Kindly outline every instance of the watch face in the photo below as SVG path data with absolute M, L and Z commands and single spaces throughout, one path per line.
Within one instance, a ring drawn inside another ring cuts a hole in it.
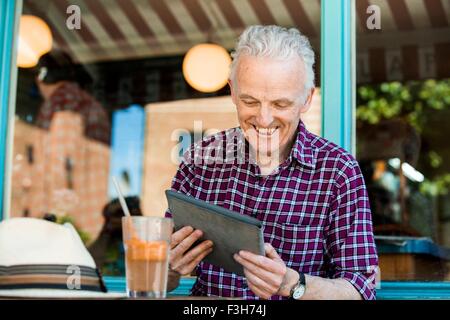
M 303 295 L 305 291 L 305 286 L 302 285 L 298 287 L 294 290 L 293 294 L 293 298 L 297 300 L 301 298 Z

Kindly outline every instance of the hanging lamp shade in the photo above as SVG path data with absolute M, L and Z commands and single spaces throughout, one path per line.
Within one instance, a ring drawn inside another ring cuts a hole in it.
M 231 62 L 231 58 L 228 52 L 222 47 L 218 45 L 209 43 L 203 43 L 192 47 L 186 54 L 183 61 L 183 75 L 188 84 L 198 91 L 207 93 L 216 91 L 224 87 L 228 81 L 229 69 Z
M 30 15 L 22 15 L 20 20 L 17 63 L 19 67 L 28 68 L 36 66 L 40 57 L 51 50 L 53 40 L 51 31 L 48 25 L 41 18 Z

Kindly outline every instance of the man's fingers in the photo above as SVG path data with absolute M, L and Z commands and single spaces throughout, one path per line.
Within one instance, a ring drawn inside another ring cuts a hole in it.
M 264 300 L 269 300 L 272 295 L 269 293 L 256 287 L 249 284 L 249 287 L 252 292 L 259 297 Z
M 267 243 L 264 244 L 265 253 L 267 257 L 272 259 L 276 261 L 282 261 L 282 260 L 279 255 L 276 251 L 271 244 Z
M 266 270 L 271 273 L 280 274 L 284 273 L 285 266 L 284 263 L 280 263 L 280 261 L 276 261 L 264 256 L 254 254 L 250 252 L 246 251 L 240 251 L 237 255 L 245 260 L 245 261 L 250 262 L 254 265 L 258 266 L 262 269 Z
M 250 282 L 255 286 L 260 289 L 268 293 L 275 292 L 279 289 L 274 286 L 271 286 L 270 284 L 260 278 L 249 270 L 248 269 L 244 269 L 244 273 L 246 278 L 248 282 Z
M 213 251 L 213 248 L 210 248 L 203 252 L 199 255 L 192 261 L 187 265 L 181 268 L 181 272 L 180 273 L 184 275 L 190 274 L 201 261 L 209 254 Z
M 254 294 L 263 299 L 269 299 L 272 295 L 268 292 L 260 288 L 254 284 L 250 281 L 247 281 L 248 284 L 250 289 Z
M 248 260 L 237 254 L 234 255 L 235 260 L 239 263 L 246 269 L 256 276 L 269 284 L 273 286 L 279 286 L 279 284 L 276 278 L 275 277 L 274 273 L 271 272 L 258 265 L 254 264 L 253 262 Z M 274 262 L 270 260 L 272 263 Z
M 209 240 L 206 240 L 204 241 L 187 252 L 181 260 L 185 260 L 186 262 L 187 263 L 193 260 L 199 255 L 203 253 L 205 251 L 213 247 L 213 242 Z
M 196 229 L 198 230 L 193 231 L 191 234 L 186 237 L 176 246 L 170 251 L 172 251 L 174 256 L 180 256 L 184 254 L 187 250 L 189 250 L 192 245 L 203 235 L 203 231 Z
M 175 247 L 188 236 L 195 230 L 190 226 L 185 226 L 172 234 L 171 239 L 171 249 Z
M 213 244 L 211 240 L 206 240 L 201 243 L 190 250 L 182 257 L 177 261 L 173 263 L 172 264 L 172 268 L 189 264 L 194 260 L 196 260 L 198 256 L 203 254 L 206 250 L 207 251 L 212 248 Z

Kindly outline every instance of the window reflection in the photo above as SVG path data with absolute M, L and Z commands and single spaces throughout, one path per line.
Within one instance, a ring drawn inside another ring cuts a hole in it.
M 23 212 L 28 216 L 41 216 L 47 212 L 61 216 L 78 216 L 89 223 L 82 223 L 84 231 L 94 234 L 103 220 L 99 213 L 107 199 L 107 185 L 109 170 L 110 148 L 110 125 L 109 116 L 105 108 L 88 92 L 83 87 L 87 85 L 90 77 L 87 73 L 80 73 L 69 55 L 61 51 L 53 51 L 42 56 L 37 65 L 29 74 L 33 77 L 42 101 L 37 109 L 35 123 L 29 123 L 16 119 L 15 157 L 12 183 L 13 195 L 18 197 L 19 201 L 12 201 L 12 212 Z
M 69 3 L 81 9 L 80 29 L 67 27 L 67 0 L 23 0 L 23 14 L 39 17 L 47 24 L 52 33 L 53 45 L 50 53 L 41 57 L 38 65 L 33 68 L 19 67 L 14 132 L 11 202 L 10 216 L 43 218 L 60 223 L 67 221 L 75 225 L 105 275 L 123 275 L 123 263 L 119 232 L 121 212 L 111 180 L 112 176 L 116 177 L 135 214 L 163 215 L 167 206 L 163 191 L 169 187 L 177 166 L 176 161 L 189 144 L 206 135 L 238 125 L 227 85 L 216 92 L 204 94 L 187 85 L 182 73 L 182 63 L 185 53 L 196 44 L 214 42 L 229 50 L 233 48 L 238 35 L 250 24 L 274 24 L 297 27 L 309 37 L 316 53 L 320 52 L 320 1 L 266 0 L 261 6 L 254 1 L 218 1 L 212 0 L 182 1 L 137 0 L 131 1 L 107 0 L 92 1 L 76 0 Z M 311 131 L 320 134 L 321 118 L 319 89 L 312 110 L 304 119 Z M 320 64 L 318 55 L 315 69 L 319 83 Z M 200 129 L 195 125 L 201 121 Z
M 360 162 L 367 183 L 379 253 L 382 280 L 450 280 L 450 229 L 449 216 L 450 156 L 447 139 L 450 133 L 450 71 L 448 61 L 450 46 L 450 23 L 448 19 L 450 8 L 447 1 L 396 0 L 374 0 L 372 1 L 356 1 L 357 27 L 357 107 L 356 111 L 357 131 L 357 157 Z M 366 11 L 369 4 L 377 6 L 381 17 L 380 29 L 369 29 L 366 23 L 369 15 Z

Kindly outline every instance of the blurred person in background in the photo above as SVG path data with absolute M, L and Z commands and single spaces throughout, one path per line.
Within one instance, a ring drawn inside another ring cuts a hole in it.
M 29 209 L 29 217 L 41 217 L 46 213 L 55 214 L 59 220 L 71 221 L 78 226 L 85 236 L 84 240 L 88 242 L 97 236 L 103 222 L 102 209 L 109 200 L 107 195 L 109 174 L 111 125 L 107 109 L 85 89 L 94 81 L 84 67 L 75 63 L 66 52 L 55 50 L 40 57 L 37 65 L 33 70 L 36 85 L 43 99 L 35 120 L 29 131 L 32 136 L 27 138 L 24 150 L 30 159 L 27 168 L 30 173 L 21 180 L 28 182 L 17 188 L 28 196 L 22 202 L 23 207 Z
M 114 199 L 107 204 L 106 204 L 103 210 L 104 223 L 101 232 L 97 238 L 88 249 L 93 257 L 98 267 L 102 272 L 103 274 L 112 275 L 125 275 L 124 258 L 124 253 L 122 241 L 122 227 L 121 220 L 124 215 L 124 213 L 118 199 Z M 138 197 L 126 197 L 125 200 L 132 216 L 142 216 L 140 205 L 140 201 Z
M 78 69 L 68 54 L 62 51 L 55 50 L 44 55 L 40 58 L 36 68 L 36 83 L 43 98 L 44 102 L 40 108 L 36 123 L 38 127 L 45 129 L 49 129 L 52 119 L 57 112 L 66 111 L 72 111 L 81 115 L 84 123 L 84 133 L 86 137 L 107 144 L 110 142 L 110 124 L 108 114 L 102 105 L 93 97 L 89 93 L 81 88 L 88 84 L 93 80 L 83 68 Z

